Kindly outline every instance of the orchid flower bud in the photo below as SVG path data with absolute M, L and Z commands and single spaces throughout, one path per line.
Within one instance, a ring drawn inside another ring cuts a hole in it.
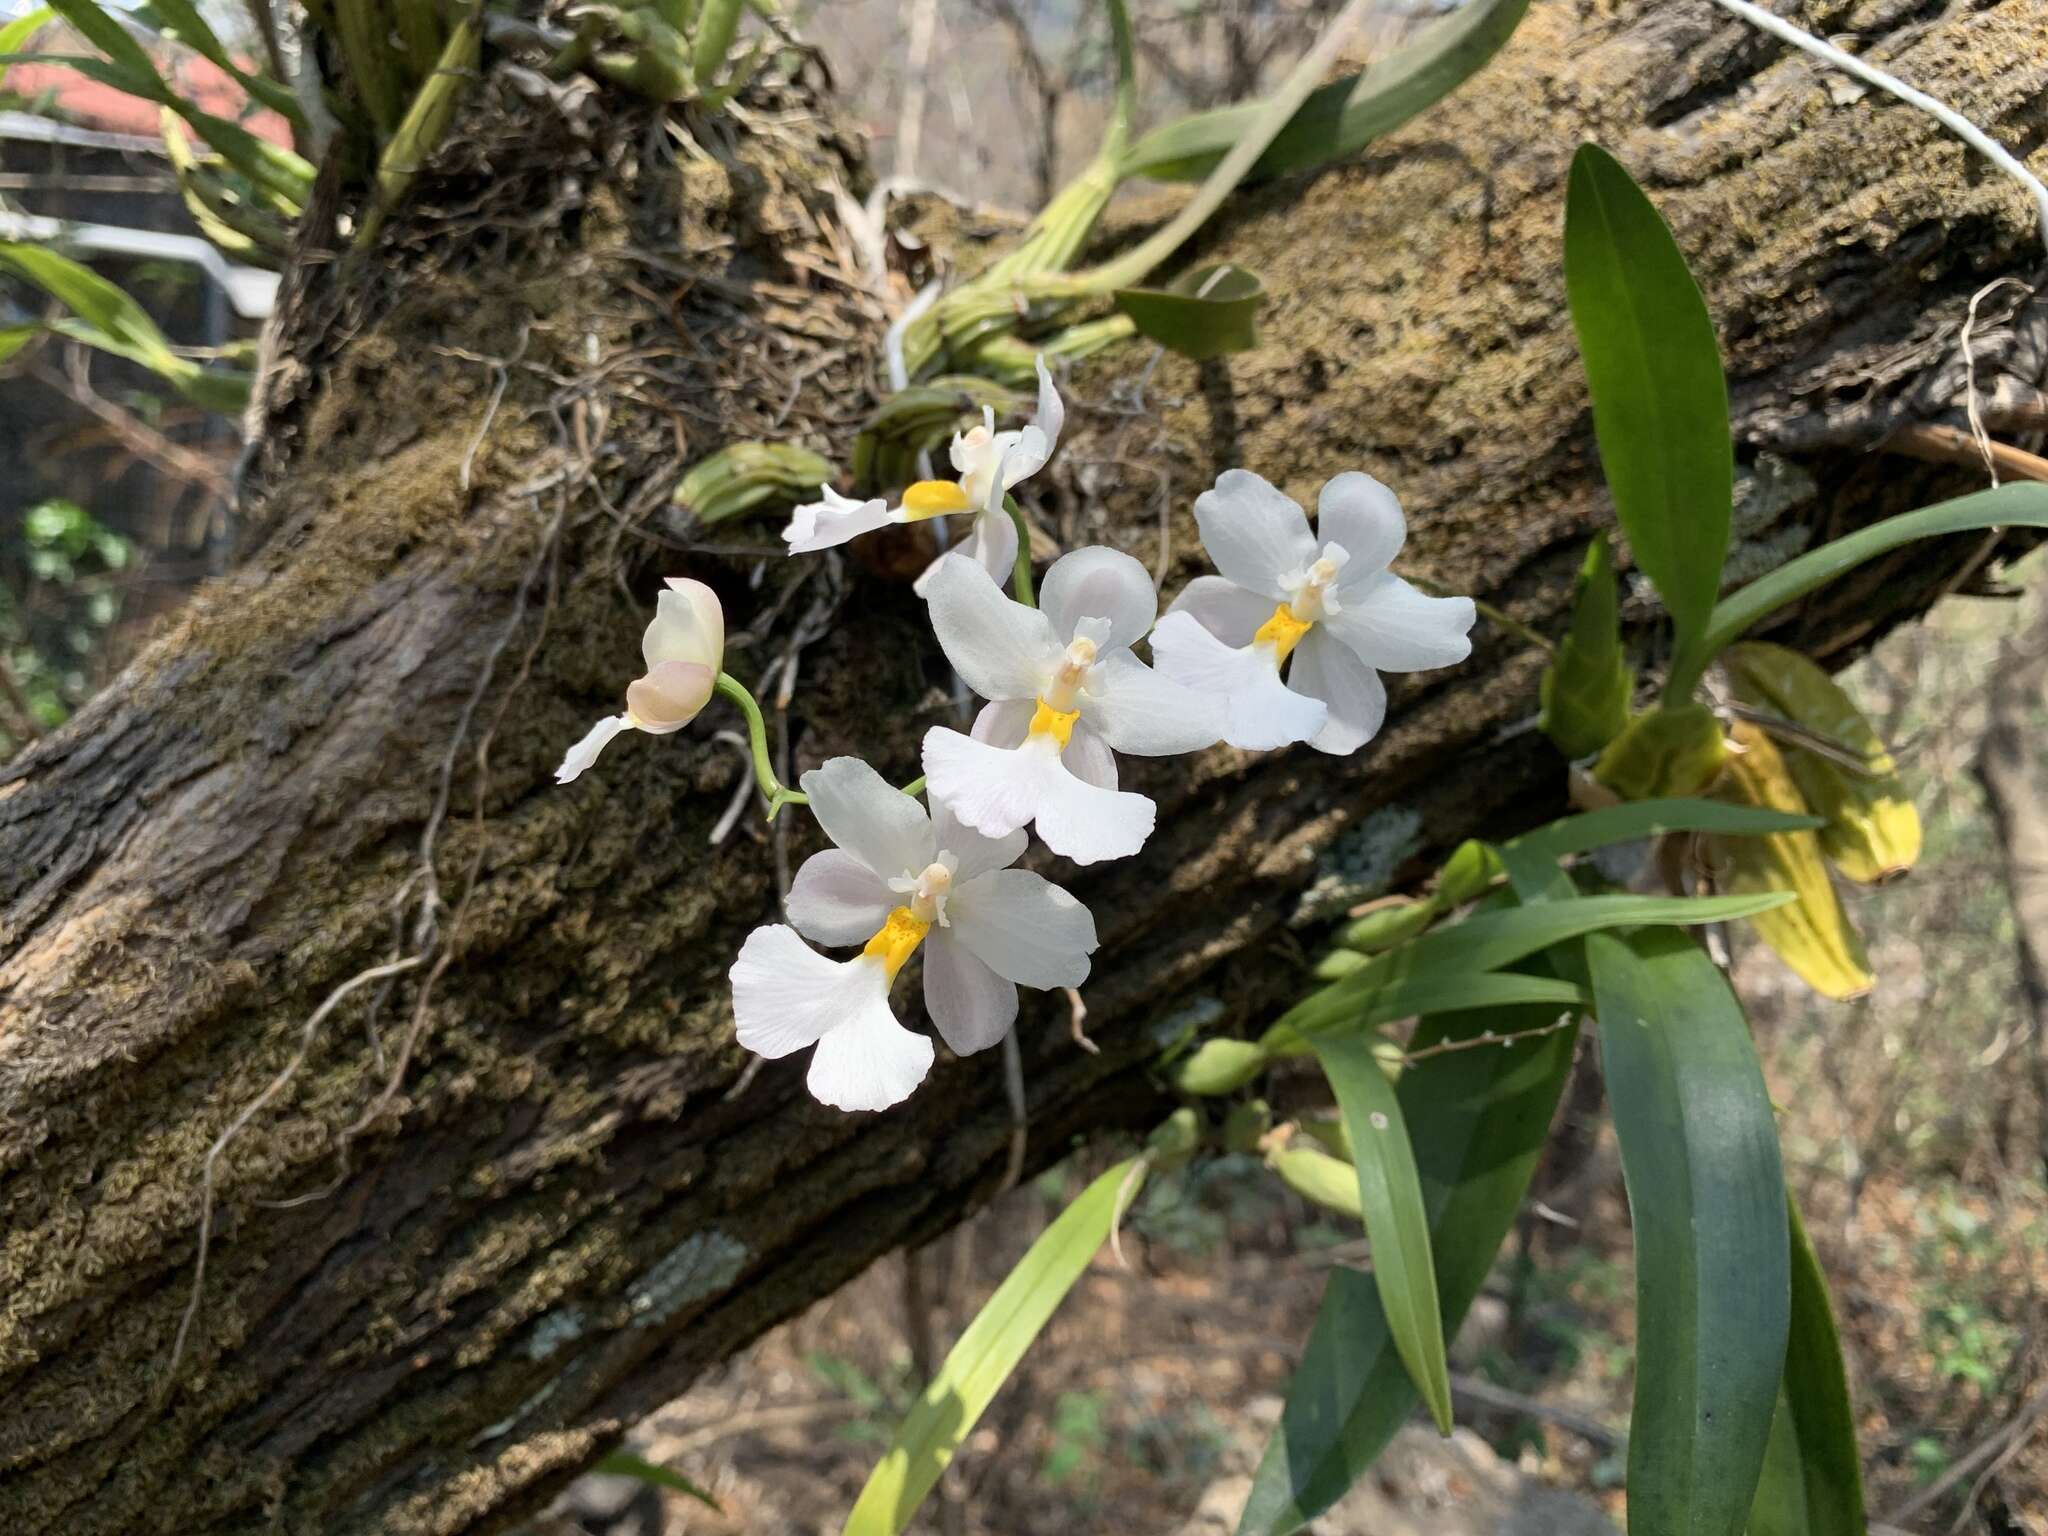
M 644 632 L 642 649 L 646 673 L 626 687 L 626 712 L 600 721 L 568 751 L 556 774 L 557 783 L 570 783 L 593 764 L 605 745 L 624 730 L 637 730 L 656 735 L 672 733 L 691 722 L 711 698 L 722 663 L 725 621 L 717 595 L 701 581 L 670 577 L 658 600 L 656 616 Z

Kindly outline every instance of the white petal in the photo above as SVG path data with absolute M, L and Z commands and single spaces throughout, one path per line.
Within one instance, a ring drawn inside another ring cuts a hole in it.
M 570 748 L 556 771 L 556 783 L 561 784 L 572 782 L 594 763 L 602 750 L 616 735 L 632 727 L 627 715 L 617 715 L 600 720 L 589 732 Z
M 811 949 L 789 926 L 779 924 L 757 927 L 748 936 L 729 972 L 739 1043 L 748 1050 L 775 1060 L 813 1044 L 872 996 L 886 1008 L 886 978 L 877 962 L 835 962 Z
M 1328 627 L 1367 663 L 1380 671 L 1409 672 L 1453 665 L 1470 656 L 1469 632 L 1475 620 L 1475 606 L 1468 596 L 1440 598 L 1424 594 L 1400 578 L 1384 572 L 1375 580 L 1343 593 L 1343 611 L 1328 618 Z
M 1221 740 L 1226 726 L 1223 702 L 1214 694 L 1199 692 L 1145 666 L 1126 649 L 1106 653 L 1090 667 L 1078 705 L 1083 719 L 1115 750 L 1140 756 L 1162 756 L 1206 749 Z
M 946 929 L 934 929 L 924 942 L 924 992 L 928 1014 L 943 1039 L 956 1054 L 968 1055 L 998 1043 L 1012 1026 L 1019 1006 L 1015 984 L 996 975 Z
M 1249 645 L 1258 629 L 1271 619 L 1277 605 L 1275 601 L 1241 587 L 1221 576 L 1203 576 L 1193 579 L 1173 602 L 1168 611 L 1188 613 L 1226 645 L 1233 647 Z
M 1039 587 L 1038 604 L 1051 623 L 1055 638 L 1064 645 L 1074 640 L 1078 623 L 1091 617 L 1109 620 L 1108 638 L 1100 643 L 1106 648 L 1130 648 L 1150 630 L 1157 616 L 1157 598 L 1150 576 L 1136 559 L 1121 551 L 1103 546 L 1090 546 L 1067 553 L 1052 564 Z
M 1385 717 L 1387 697 L 1381 677 L 1324 625 L 1318 625 L 1302 640 L 1293 655 L 1287 683 L 1295 692 L 1324 701 L 1329 711 L 1322 729 L 1309 740 L 1318 751 L 1341 755 L 1356 751 L 1377 734 Z
M 1010 600 L 982 567 L 970 560 L 950 558 L 939 561 L 926 590 L 932 626 L 948 659 L 973 691 L 989 700 L 1034 698 L 1041 692 L 1058 661 L 1060 651 L 1044 613 Z
M 815 552 L 843 544 L 860 535 L 880 528 L 896 520 L 886 501 L 880 498 L 858 501 L 841 495 L 828 486 L 821 486 L 822 501 L 796 506 L 782 536 L 793 554 Z
M 1159 673 L 1224 702 L 1224 741 L 1245 750 L 1271 750 L 1314 737 L 1323 728 L 1328 710 L 1323 703 L 1291 691 L 1282 682 L 1269 647 L 1226 647 L 1187 613 L 1169 613 L 1152 633 L 1152 649 Z
M 904 1029 L 888 1007 L 885 973 L 877 960 L 862 956 L 846 966 L 866 973 L 862 988 L 838 1023 L 819 1039 L 806 1080 L 811 1094 L 823 1104 L 845 1111 L 880 1111 L 906 1099 L 929 1072 L 936 1053 L 930 1038 Z
M 792 884 L 784 907 L 790 922 L 802 935 L 819 944 L 838 947 L 864 944 L 883 926 L 891 909 L 898 903 L 883 880 L 851 854 L 836 847 L 819 853 L 804 861 Z
M 926 568 L 913 585 L 914 592 L 921 598 L 929 598 L 930 586 L 940 562 L 955 555 L 980 565 L 999 588 L 1007 588 L 1013 574 L 1018 538 L 1015 524 L 1007 513 L 982 511 L 976 514 L 966 537 Z
M 925 736 L 921 754 L 931 796 L 963 824 L 992 838 L 1008 837 L 1037 816 L 1042 791 L 1057 770 L 1057 758 L 1051 751 L 1036 745 L 1004 748 L 980 742 L 953 730 L 936 726 Z
M 977 713 L 971 728 L 971 736 L 976 741 L 1007 748 L 1021 745 L 1029 731 L 1030 722 L 1035 714 L 1036 702 L 1034 698 L 987 703 Z
M 938 849 L 955 857 L 954 879 L 956 883 L 1012 864 L 1024 853 L 1029 837 L 1021 829 L 1000 837 L 989 837 L 958 821 L 944 801 L 932 796 L 932 818 Z
M 656 616 L 643 634 L 643 658 L 649 672 L 664 662 L 682 662 L 705 666 L 716 672 L 722 664 L 724 629 L 723 610 L 715 594 L 705 583 L 685 578 L 670 578 L 658 597 Z
M 1083 782 L 1101 788 L 1115 790 L 1119 782 L 1117 766 L 1112 748 L 1083 720 L 1075 722 L 1068 745 L 1061 755 L 1061 761 L 1072 774 Z
M 1064 407 L 1042 355 L 1035 360 L 1040 392 L 1033 422 L 1014 433 L 1003 433 L 998 440 L 998 450 L 1004 457 L 996 478 L 1004 489 L 1011 488 L 1037 472 L 1050 459 L 1063 426 Z
M 1194 510 L 1203 543 L 1217 569 L 1234 583 L 1277 603 L 1286 597 L 1279 578 L 1302 568 L 1316 558 L 1317 546 L 1302 509 L 1263 478 L 1243 469 L 1226 470 L 1211 489 L 1197 498 Z
M 1049 448 L 1056 445 L 1062 431 L 1064 420 L 1064 406 L 1047 366 L 1044 356 L 1040 354 L 1034 359 L 1039 388 L 1037 408 L 1033 423 L 1044 436 Z
M 1364 472 L 1343 472 L 1324 484 L 1318 502 L 1317 537 L 1321 544 L 1338 544 L 1350 556 L 1338 584 L 1340 591 L 1368 580 L 1391 564 L 1405 542 L 1406 528 L 1399 501 L 1388 487 Z
M 1098 943 L 1094 921 L 1088 909 L 1064 889 L 1027 870 L 1003 870 L 957 886 L 949 902 L 950 935 L 1004 979 L 1040 989 L 1080 985 L 1088 976 L 1091 955 Z
M 1109 789 L 1118 788 L 1117 768 L 1110 746 L 1083 720 L 1077 721 L 1060 759 L 1069 771 L 1086 783 Z M 986 704 L 977 714 L 971 733 L 974 740 L 1001 747 L 1018 747 L 1025 741 L 1036 707 L 1035 699 Z
M 1156 823 L 1156 804 L 1138 793 L 1103 789 L 1076 776 L 1056 757 L 1039 788 L 1035 826 L 1040 839 L 1053 851 L 1083 865 L 1134 855 L 1142 846 Z M 1028 745 L 1015 755 L 1023 756 L 1032 751 Z
M 889 784 L 865 761 L 842 755 L 802 775 L 800 782 L 814 815 L 829 838 L 883 881 L 926 868 L 937 848 L 928 816 L 920 802 Z

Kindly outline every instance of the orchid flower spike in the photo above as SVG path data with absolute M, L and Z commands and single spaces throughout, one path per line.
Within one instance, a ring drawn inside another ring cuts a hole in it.
M 840 756 L 803 775 L 802 786 L 821 825 L 836 846 L 805 861 L 785 903 L 791 926 L 765 925 L 751 932 L 730 971 L 739 1042 L 764 1057 L 778 1058 L 815 1045 L 806 1084 L 819 1101 L 843 1110 L 882 1110 L 906 1098 L 925 1077 L 935 1056 L 931 1040 L 902 1027 L 888 1005 L 891 986 L 904 963 L 922 945 L 926 1010 L 949 1047 L 963 1056 L 995 1044 L 1010 1030 L 1018 1008 L 1016 987 L 1075 987 L 1086 979 L 1097 940 L 1092 914 L 1069 893 L 1034 873 L 1010 868 L 1027 844 L 1023 833 L 990 839 L 960 824 L 940 804 L 932 815 L 858 759 Z M 810 948 L 798 934 L 826 946 L 864 946 L 856 959 L 834 962 Z
M 969 687 L 989 702 L 974 722 L 972 736 L 937 727 L 925 736 L 922 757 L 931 791 L 964 824 L 991 837 L 1006 837 L 1032 821 L 1050 849 L 1083 864 L 1133 855 L 1152 831 L 1157 807 L 1143 795 L 1118 790 L 1114 751 L 1155 757 L 1197 750 L 1216 744 L 1223 730 L 1222 712 L 1211 699 L 1159 675 L 1134 656 L 1130 648 L 1153 626 L 1157 597 L 1145 569 L 1128 554 L 1098 546 L 1073 551 L 1052 564 L 1040 589 L 1041 609 L 1009 599 L 979 564 L 957 558 L 941 561 L 927 589 L 932 625 L 949 661 Z
M 953 438 L 949 455 L 957 479 L 916 481 L 905 490 L 900 504 L 892 507 L 882 497 L 860 502 L 821 486 L 822 501 L 797 506 L 783 536 L 792 554 L 813 552 L 838 545 L 891 523 L 910 523 L 959 512 L 976 513 L 971 533 L 950 552 L 972 559 L 999 581 L 1011 570 L 1018 549 L 1016 526 L 1003 507 L 1004 494 L 1044 466 L 1051 456 L 1063 424 L 1064 407 L 1042 356 L 1036 362 L 1039 396 L 1035 420 L 1018 430 L 995 432 L 993 407 L 984 407 L 984 422 Z M 922 596 L 938 565 L 938 561 L 919 578 L 917 589 Z
M 1269 750 L 1300 741 L 1333 755 L 1354 752 L 1376 734 L 1384 720 L 1387 694 L 1379 673 L 1416 671 L 1455 664 L 1468 656 L 1475 609 L 1470 597 L 1429 597 L 1388 570 L 1405 541 L 1405 519 L 1390 489 L 1362 472 L 1339 473 L 1322 487 L 1314 535 L 1302 508 L 1256 474 L 1233 468 L 1195 501 L 1200 537 L 1222 575 L 1195 578 L 1179 596 L 1152 634 L 1153 661 L 1161 673 L 1226 702 L 1225 742 L 1244 749 Z
M 722 608 L 716 594 L 701 581 L 671 577 L 658 599 L 656 616 L 644 633 L 642 646 L 647 672 L 626 688 L 626 712 L 601 720 L 568 751 L 556 772 L 557 784 L 570 783 L 595 762 L 602 749 L 619 733 L 631 729 L 658 735 L 677 731 L 694 719 L 711 697 L 722 663 L 725 630 Z

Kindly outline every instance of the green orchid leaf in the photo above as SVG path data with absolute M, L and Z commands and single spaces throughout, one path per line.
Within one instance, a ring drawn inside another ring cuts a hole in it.
M 1578 759 L 1596 754 L 1620 733 L 1628 723 L 1635 679 L 1622 646 L 1615 567 L 1605 535 L 1598 535 L 1592 542 L 1577 580 L 1568 631 L 1540 678 L 1541 728 L 1568 758 Z
M 1385 1319 L 1396 1348 L 1441 1433 L 1451 1432 L 1452 1412 L 1444 1333 L 1430 1244 L 1428 1219 L 1415 1158 L 1398 1096 L 1366 1036 L 1325 1033 L 1314 1040 L 1315 1052 L 1336 1096 L 1354 1153 L 1360 1209 L 1372 1247 L 1374 1274 Z
M 1133 287 L 1116 290 L 1113 301 L 1142 335 L 1190 359 L 1201 360 L 1248 350 L 1257 345 L 1256 313 L 1266 294 L 1260 280 L 1247 269 L 1227 263 L 1200 268 L 1181 275 L 1165 288 Z
M 867 1481 L 843 1529 L 843 1536 L 894 1536 L 906 1528 L 918 1508 L 994 1396 L 1108 1236 L 1118 1215 L 1137 1191 L 1144 1165 L 1134 1158 L 1101 1174 L 1040 1236 L 976 1316 L 901 1425 L 890 1448 Z
M 1598 1015 L 1601 1052 L 1635 1233 L 1637 1288 L 1637 1356 L 1627 1480 L 1631 1529 L 1666 1536 L 1740 1536 L 1755 1499 L 1785 1362 L 1791 1307 L 1788 1232 L 1783 1172 L 1770 1100 L 1741 1007 L 1712 959 L 1692 938 L 1667 927 L 1626 935 L 1592 934 L 1583 941 Z
M 1661 216 L 1616 159 L 1589 143 L 1574 158 L 1568 181 L 1564 247 L 1567 296 L 1589 385 L 1601 462 L 1636 564 L 1651 579 L 1673 620 L 1677 645 L 1667 697 L 1687 699 L 1706 659 L 1705 633 L 1719 590 L 1733 510 L 1733 450 L 1725 379 L 1711 317 L 1681 252 Z

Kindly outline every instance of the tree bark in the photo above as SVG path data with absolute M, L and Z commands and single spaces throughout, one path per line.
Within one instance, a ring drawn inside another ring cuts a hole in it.
M 249 551 L 80 716 L 0 772 L 0 1514 L 14 1530 L 449 1532 L 498 1527 L 546 1495 L 638 1416 L 889 1249 L 939 1233 L 996 1188 L 1012 1131 L 991 1058 L 946 1063 L 901 1111 L 848 1117 L 808 1102 L 796 1065 L 744 1074 L 723 977 L 743 934 L 775 911 L 775 875 L 817 844 L 798 818 L 708 841 L 744 770 L 717 713 L 676 738 L 625 738 L 573 789 L 549 782 L 563 746 L 616 703 L 661 574 L 710 579 L 729 605 L 732 670 L 752 681 L 799 652 L 801 683 L 781 720 L 793 771 L 848 750 L 908 777 L 923 730 L 950 717 L 942 668 L 904 585 L 830 560 L 788 561 L 760 526 L 694 538 L 667 513 L 683 467 L 733 438 L 803 438 L 843 459 L 866 408 L 882 316 L 835 256 L 828 174 L 862 175 L 805 78 L 757 85 L 744 120 L 673 121 L 605 92 L 551 91 L 499 65 L 469 92 L 445 147 L 366 259 L 309 233 L 285 287 L 242 487 Z M 1262 273 L 1272 294 L 1260 350 L 1198 371 L 1128 349 L 1085 370 L 1050 510 L 1060 534 L 1158 557 L 1164 506 L 1176 583 L 1197 568 L 1189 503 L 1218 467 L 1244 462 L 1305 499 L 1335 470 L 1363 466 L 1400 490 L 1412 520 L 1406 567 L 1553 625 L 1587 534 L 1607 520 L 1558 271 L 1562 174 L 1578 141 L 1597 136 L 1642 176 L 1694 260 L 1728 347 L 1745 474 L 1738 574 L 1754 574 L 1815 538 L 1968 484 L 1969 475 L 1871 452 L 1901 425 L 1963 421 L 1958 331 L 1972 292 L 2039 259 L 2022 197 L 1915 113 L 1841 91 L 1704 5 L 1538 3 L 1512 47 L 1457 98 L 1355 164 L 1244 195 L 1204 244 Z M 1142 857 L 1063 876 L 1096 913 L 1104 942 L 1087 993 L 1094 1057 L 1073 1047 L 1061 999 L 1029 999 L 1022 1020 L 1034 1166 L 1091 1129 L 1144 1126 L 1163 1109 L 1146 1064 L 1178 1030 L 1254 1024 L 1306 986 L 1292 934 L 1408 876 L 1458 837 L 1530 824 L 1558 808 L 1564 766 L 1530 730 L 1540 656 L 1484 626 L 1470 664 L 1402 686 L 1385 733 L 1357 759 L 1229 753 L 1128 767 L 1162 812 Z M 2048 0 L 1887 4 L 1803 8 L 2014 146 L 2048 135 Z M 1968 539 L 1871 566 L 1783 626 L 1781 637 L 1837 659 L 1930 602 L 1982 552 Z M 2048 308 L 1987 298 L 1976 329 L 1976 381 L 1994 432 L 2041 409 Z M 204 1286 L 194 1287 L 208 1148 L 239 1126 L 221 1158 Z M 351 202 L 330 172 L 322 208 Z

